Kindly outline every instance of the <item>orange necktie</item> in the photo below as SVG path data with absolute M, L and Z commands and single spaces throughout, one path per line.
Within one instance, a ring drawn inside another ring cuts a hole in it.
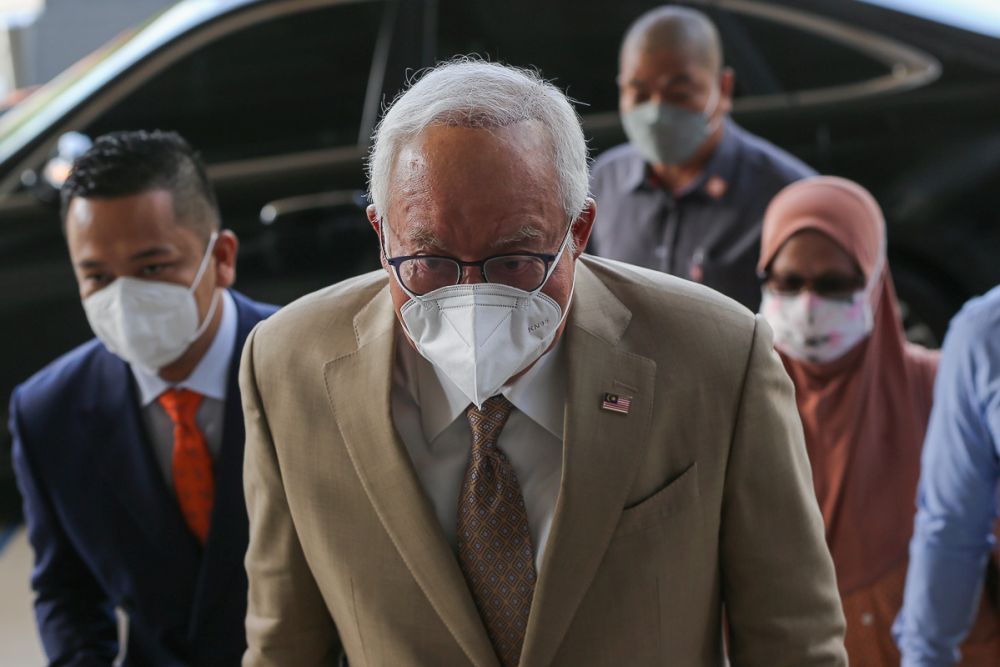
M 165 391 L 158 400 L 174 423 L 174 444 L 172 460 L 172 472 L 175 491 L 182 513 L 189 528 L 204 545 L 209 529 L 214 498 L 214 482 L 211 457 L 204 437 L 196 423 L 196 414 L 203 397 L 197 393 L 183 388 Z

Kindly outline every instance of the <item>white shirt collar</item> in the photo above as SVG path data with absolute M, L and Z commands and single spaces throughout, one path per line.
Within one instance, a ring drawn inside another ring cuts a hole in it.
M 139 390 L 141 406 L 146 407 L 154 401 L 165 391 L 172 388 L 186 388 L 210 398 L 225 402 L 228 386 L 228 373 L 231 359 L 236 343 L 237 318 L 236 305 L 228 291 L 224 289 L 221 304 L 223 309 L 220 325 L 210 346 L 191 374 L 183 380 L 175 384 L 163 380 L 159 375 L 134 365 L 130 366 Z
M 470 401 L 453 382 L 414 349 L 405 338 L 405 334 L 397 330 L 396 342 L 398 378 L 406 387 L 420 411 L 425 440 L 430 444 L 469 407 Z M 501 393 L 520 411 L 561 440 L 563 435 L 566 376 L 561 335 L 553 347 L 516 381 L 503 387 Z

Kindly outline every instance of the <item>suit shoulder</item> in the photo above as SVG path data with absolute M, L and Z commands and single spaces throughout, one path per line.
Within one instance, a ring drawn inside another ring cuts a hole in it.
M 351 278 L 308 294 L 281 308 L 257 326 L 255 336 L 259 339 L 286 339 L 290 336 L 297 337 L 312 331 L 323 331 L 331 337 L 353 331 L 353 317 L 386 286 L 388 275 L 381 269 Z
M 51 362 L 15 388 L 11 400 L 13 408 L 16 404 L 21 419 L 50 419 L 62 413 L 64 408 L 75 394 L 85 390 L 89 380 L 96 366 L 104 355 L 111 355 L 97 339 L 91 339 Z
M 258 320 L 266 319 L 278 311 L 279 306 L 254 300 L 243 294 L 235 290 L 228 290 L 239 310 L 245 310 Z
M 686 315 L 730 322 L 753 329 L 755 319 L 750 310 L 736 301 L 708 287 L 661 272 L 613 260 L 586 255 L 585 263 L 620 300 L 632 310 L 659 312 L 673 316 L 682 313 Z
M 612 294 L 632 315 L 623 340 L 631 351 L 674 367 L 680 359 L 690 368 L 705 376 L 736 376 L 743 372 L 753 346 L 758 326 L 757 317 L 743 305 L 707 287 L 666 274 L 607 259 L 586 257 L 585 264 Z

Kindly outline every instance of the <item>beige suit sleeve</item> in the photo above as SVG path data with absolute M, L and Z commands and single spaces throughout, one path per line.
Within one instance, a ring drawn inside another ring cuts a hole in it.
M 721 543 L 723 594 L 730 633 L 729 653 L 732 667 L 844 667 L 848 663 L 843 643 L 844 622 L 832 561 L 825 542 L 823 522 L 815 498 L 810 469 L 791 382 L 773 349 L 770 327 L 758 316 L 730 453 L 724 495 Z
M 246 429 L 246 445 L 244 467 L 244 484 L 249 520 L 249 546 L 245 561 L 249 582 L 248 611 L 246 621 L 248 648 L 243 658 L 243 667 L 325 667 L 334 665 L 341 648 L 335 627 L 304 557 L 288 506 L 278 461 L 263 402 L 254 359 L 256 328 L 247 341 L 241 362 L 240 383 Z

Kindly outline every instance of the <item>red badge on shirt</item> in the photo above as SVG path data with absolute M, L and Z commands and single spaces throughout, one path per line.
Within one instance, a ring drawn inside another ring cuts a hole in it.
M 705 186 L 705 190 L 708 195 L 715 199 L 719 199 L 724 196 L 728 188 L 728 183 L 722 178 L 718 176 L 712 176 L 707 182 Z

